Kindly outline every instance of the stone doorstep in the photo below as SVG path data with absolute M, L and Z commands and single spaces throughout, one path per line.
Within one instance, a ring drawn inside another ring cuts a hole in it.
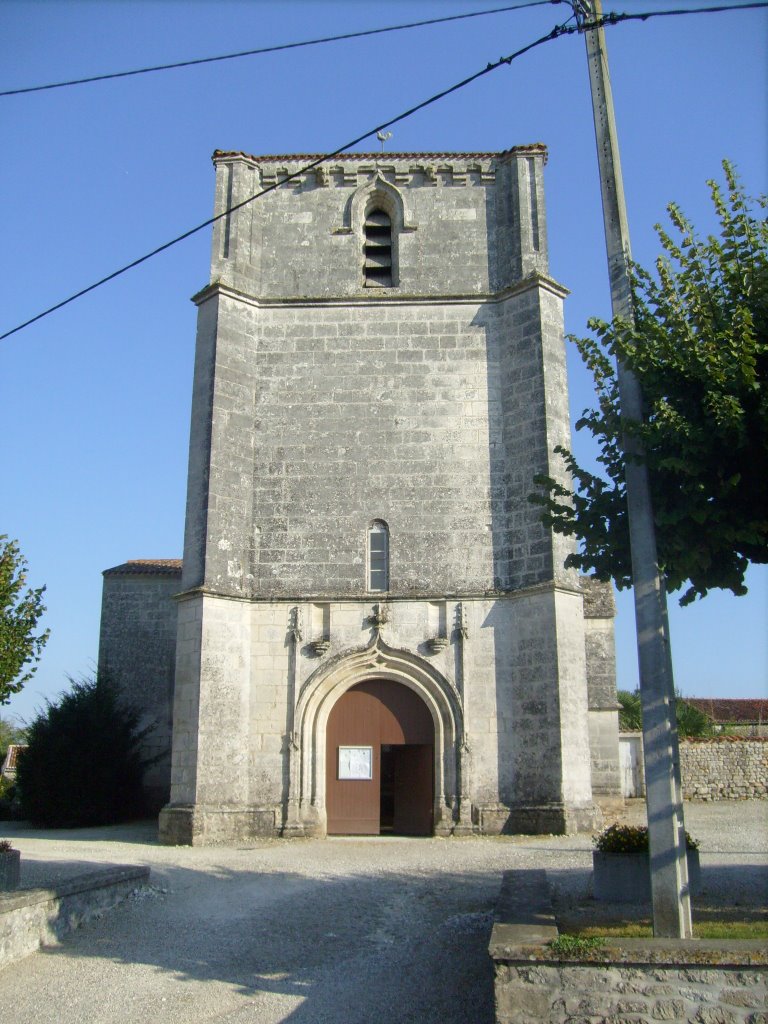
M 0 893 L 0 968 L 35 951 L 43 945 L 56 943 L 65 935 L 101 911 L 112 908 L 126 898 L 133 889 L 148 882 L 151 868 L 145 866 L 115 865 L 68 878 L 51 888 L 20 889 L 7 893 Z

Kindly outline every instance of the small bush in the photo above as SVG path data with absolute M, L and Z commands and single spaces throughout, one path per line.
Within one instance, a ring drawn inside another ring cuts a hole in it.
M 49 827 L 79 827 L 113 823 L 138 818 L 145 812 L 142 780 L 144 765 L 138 747 L 146 731 L 139 730 L 139 713 L 121 704 L 117 687 L 107 677 L 99 676 L 95 680 L 71 681 L 71 690 L 54 702 L 48 702 L 45 711 L 39 713 L 28 728 L 28 746 L 19 761 L 17 779 L 22 815 L 31 822 Z
M 595 849 L 601 852 L 625 853 L 648 852 L 649 847 L 648 830 L 646 826 L 632 826 L 615 823 L 593 837 L 593 844 Z M 700 844 L 686 832 L 686 846 L 688 850 L 697 850 Z
M 0 820 L 17 820 L 21 818 L 21 812 L 16 783 L 7 777 L 0 777 Z

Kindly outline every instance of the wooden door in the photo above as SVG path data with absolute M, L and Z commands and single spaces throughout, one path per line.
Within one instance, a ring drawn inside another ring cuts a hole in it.
M 398 784 L 404 793 L 409 786 L 420 795 L 416 811 L 416 798 L 401 798 L 403 821 L 410 828 L 417 820 L 420 831 L 408 834 L 431 834 L 434 790 L 432 755 L 420 754 L 402 755 L 400 750 L 410 745 L 434 749 L 434 727 L 430 713 L 423 701 L 408 687 L 385 680 L 373 680 L 350 688 L 335 704 L 329 716 L 326 734 L 326 794 L 328 834 L 379 834 L 381 829 L 381 744 L 397 749 L 395 770 L 400 780 Z M 402 756 L 404 761 L 398 770 L 397 764 Z
M 376 695 L 355 686 L 343 695 L 333 708 L 329 717 L 326 736 L 326 787 L 329 834 L 379 834 L 380 828 L 379 793 L 380 787 L 380 746 L 378 720 L 378 701 Z M 371 778 L 343 778 L 340 761 L 341 752 L 356 747 L 362 751 L 370 747 Z
M 422 744 L 414 745 L 410 744 L 392 748 L 394 753 L 393 816 L 393 833 L 402 835 L 425 836 L 432 835 L 433 827 L 433 745 Z

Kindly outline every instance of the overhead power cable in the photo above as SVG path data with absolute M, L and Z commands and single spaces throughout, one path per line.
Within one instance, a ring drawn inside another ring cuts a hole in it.
M 563 35 L 577 31 L 576 25 L 568 27 L 574 16 L 561 25 L 555 26 L 550 32 L 506 57 L 501 58 L 459 82 L 437 93 L 400 114 L 370 129 L 327 154 L 322 155 L 271 185 L 192 228 L 52 306 L 24 322 L 0 335 L 2 340 L 25 328 L 132 269 L 258 199 L 331 159 L 349 150 L 366 139 L 398 123 L 439 100 L 455 92 L 504 65 L 509 65 L 516 59 L 542 44 Z
M 92 76 L 34 86 L 0 90 L 0 97 L 24 94 L 134 76 L 271 53 L 422 27 L 536 7 L 570 2 L 568 0 L 524 0 L 524 2 L 502 7 L 366 30 L 259 48 L 227 54 Z M 768 6 L 767 2 L 753 2 L 744 4 L 628 14 L 611 13 L 604 15 L 600 24 L 609 24 L 627 20 L 644 20 L 652 17 L 708 13 L 720 13 L 726 11 L 761 8 Z M 596 23 L 591 23 L 583 27 L 595 27 Z
M 331 152 L 321 156 L 264 189 L 183 233 L 2 334 L 0 340 L 7 338 L 150 259 L 270 192 L 327 161 L 351 149 L 359 143 L 397 123 L 443 98 L 461 89 L 501 66 L 511 64 L 514 60 L 542 44 L 563 35 L 575 33 L 584 29 L 614 24 L 627 20 L 644 20 L 651 17 L 680 14 L 696 14 L 768 7 L 768 0 L 738 5 L 681 10 L 659 11 L 620 15 L 611 13 L 587 24 L 570 26 L 575 14 L 564 23 L 556 26 L 547 34 L 515 52 L 488 65 L 483 69 L 412 107 L 399 115 L 374 127 Z
M 55 89 L 182 68 L 252 56 L 262 55 L 300 48 L 406 30 L 535 7 L 569 2 L 566 0 L 524 0 L 518 3 L 502 7 L 418 21 L 402 24 L 264 47 L 233 53 L 123 71 L 40 85 L 0 91 L 0 96 L 9 96 Z
M 646 20 L 657 17 L 705 14 L 729 12 L 743 10 L 768 8 L 768 0 L 754 0 L 754 2 L 692 8 L 682 8 L 666 10 L 626 13 L 606 12 L 599 18 L 592 21 L 584 20 L 581 27 L 584 30 L 635 20 Z

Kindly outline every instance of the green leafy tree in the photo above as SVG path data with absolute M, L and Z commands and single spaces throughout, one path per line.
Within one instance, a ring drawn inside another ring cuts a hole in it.
M 4 535 L 0 535 L 0 705 L 8 703 L 12 694 L 19 692 L 34 673 L 36 664 L 49 637 L 49 629 L 37 633 L 38 622 L 45 610 L 42 598 L 45 587 L 25 590 L 27 563 L 21 554 L 17 542 Z
M 675 704 L 678 735 L 682 738 L 709 736 L 714 734 L 714 725 L 706 715 L 677 694 Z M 619 690 L 617 694 L 619 705 L 619 727 L 621 732 L 638 732 L 642 730 L 642 710 L 640 690 L 631 691 Z
M 617 695 L 619 706 L 619 726 L 621 732 L 638 732 L 642 730 L 642 711 L 639 690 L 634 691 L 618 690 Z
M 121 702 L 118 689 L 108 677 L 101 675 L 95 679 L 78 681 L 70 679 L 71 689 L 37 715 L 28 728 L 27 749 L 20 758 L 17 779 L 22 816 L 34 823 L 52 827 L 78 827 L 112 823 L 141 817 L 144 812 L 142 778 L 145 765 L 140 752 L 140 743 L 147 730 L 139 729 L 139 713 Z
M 701 239 L 675 203 L 668 207 L 673 234 L 656 225 L 663 252 L 657 260 L 655 276 L 633 264 L 634 325 L 615 317 L 611 323 L 590 319 L 591 338 L 572 338 L 595 381 L 599 408 L 584 411 L 575 428 L 589 430 L 599 444 L 599 476 L 581 467 L 569 449 L 558 447 L 576 483 L 573 493 L 550 477 L 536 478 L 545 490 L 530 499 L 545 507 L 544 521 L 557 532 L 577 537 L 581 547 L 566 563 L 624 588 L 631 585 L 631 564 L 624 475 L 623 431 L 638 436 L 644 448 L 653 501 L 659 565 L 669 590 L 686 588 L 679 603 L 688 604 L 714 587 L 744 595 L 747 564 L 768 562 L 768 221 L 764 215 L 768 197 L 747 198 L 730 163 L 724 162 L 727 189 L 708 181 L 720 226 L 719 236 Z M 644 422 L 622 422 L 615 359 L 637 376 L 644 398 Z

